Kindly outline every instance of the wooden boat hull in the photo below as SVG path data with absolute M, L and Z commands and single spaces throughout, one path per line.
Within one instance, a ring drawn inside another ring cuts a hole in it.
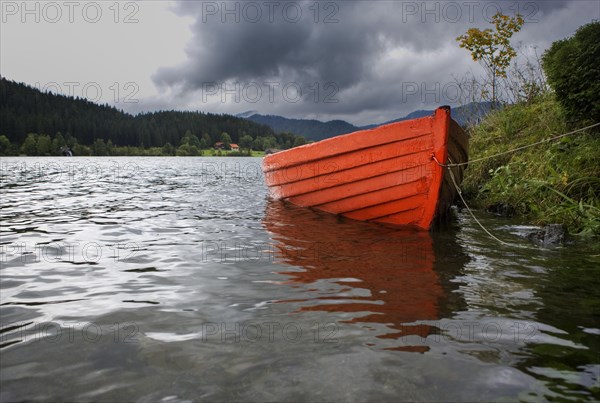
M 444 216 L 457 193 L 447 169 L 439 165 L 435 160 L 445 165 L 449 159 L 455 163 L 467 161 L 467 136 L 457 123 L 450 118 L 450 107 L 437 108 L 432 116 L 399 122 L 335 137 L 266 156 L 263 161 L 263 169 L 271 198 L 285 200 L 302 207 L 309 207 L 357 220 L 370 221 L 429 229 L 435 220 Z M 452 168 L 458 184 L 462 181 L 464 166 Z

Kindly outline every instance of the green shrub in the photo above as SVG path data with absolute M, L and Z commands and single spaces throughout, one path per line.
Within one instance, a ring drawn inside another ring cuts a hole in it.
M 569 122 L 587 121 L 600 122 L 600 22 L 596 21 L 580 27 L 574 36 L 570 38 L 554 42 L 550 48 L 546 51 L 543 57 L 543 67 L 550 85 L 554 89 L 557 99 L 569 115 Z

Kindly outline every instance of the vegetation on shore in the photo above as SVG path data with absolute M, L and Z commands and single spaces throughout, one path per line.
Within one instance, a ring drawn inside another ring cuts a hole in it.
M 585 235 L 600 234 L 600 164 L 598 157 L 600 138 L 597 134 L 587 131 L 567 136 L 555 141 L 543 143 L 523 150 L 469 164 L 463 184 L 465 196 L 472 207 L 483 208 L 505 215 L 518 215 L 536 224 L 561 223 L 572 233 Z M 470 148 L 470 159 L 474 160 L 538 142 L 569 131 L 568 117 L 553 94 L 547 94 L 532 103 L 507 106 L 490 114 L 478 125 L 471 129 Z
M 483 121 L 470 129 L 470 163 L 463 185 L 466 199 L 473 207 L 484 208 L 503 215 L 517 215 L 537 224 L 562 223 L 571 234 L 600 235 L 600 161 L 598 154 L 600 147 L 600 126 L 514 152 L 490 158 L 486 158 L 538 142 L 600 122 L 600 86 L 598 61 L 600 57 L 600 22 L 593 22 L 580 28 L 574 36 L 554 43 L 543 56 L 543 68 L 551 88 L 545 85 L 537 88 L 537 96 L 526 101 L 507 105 L 487 115 Z

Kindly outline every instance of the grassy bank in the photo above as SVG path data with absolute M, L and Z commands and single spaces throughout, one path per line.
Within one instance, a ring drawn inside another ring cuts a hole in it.
M 468 202 L 474 207 L 499 210 L 519 216 L 528 221 L 536 224 L 563 223 L 572 234 L 591 235 L 600 235 L 600 160 L 598 156 L 600 149 L 600 135 L 586 132 L 571 135 L 556 141 L 546 143 L 517 152 L 470 164 L 463 185 Z M 485 120 L 471 130 L 470 155 L 471 160 L 491 155 L 542 140 L 572 130 L 567 124 L 567 117 L 552 95 L 547 95 L 533 103 L 508 106 L 487 116 Z M 583 121 L 578 127 L 587 125 Z

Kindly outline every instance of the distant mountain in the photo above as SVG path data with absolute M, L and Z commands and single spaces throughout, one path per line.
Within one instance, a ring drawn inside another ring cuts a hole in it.
M 474 102 L 452 109 L 452 115 L 453 119 L 457 121 L 461 126 L 465 127 L 479 123 L 492 109 L 493 103 L 491 102 Z
M 414 119 L 431 115 L 433 112 L 433 110 L 417 110 L 401 118 L 396 119 L 382 123 L 369 125 L 365 126 L 362 126 L 361 129 L 368 129 L 375 128 L 375 127 L 383 125 L 397 122 L 405 120 Z
M 324 122 L 316 120 L 298 119 L 292 119 L 274 115 L 261 115 L 250 111 L 241 113 L 235 116 L 246 118 L 256 123 L 267 125 L 277 133 L 288 132 L 303 136 L 308 140 L 312 140 L 316 141 L 335 136 L 353 132 L 359 130 L 371 129 L 381 125 L 428 116 L 432 114 L 435 110 L 416 110 L 403 117 L 381 123 L 362 126 L 356 126 L 342 120 L 335 120 Z M 491 110 L 491 102 L 483 102 L 479 103 L 471 103 L 458 107 L 452 109 L 452 116 L 455 121 L 464 127 L 477 123 Z
M 236 114 L 235 116 L 241 118 L 249 118 L 249 117 L 258 113 L 257 111 L 256 111 L 251 110 Z
M 477 123 L 491 110 L 492 102 L 475 102 L 454 108 L 451 111 L 452 118 L 460 125 L 464 127 Z M 404 117 L 378 124 L 360 127 L 363 129 L 373 128 L 381 125 L 393 123 L 405 120 L 423 117 L 433 114 L 434 110 L 417 110 L 405 116 Z
M 360 128 L 342 120 L 334 120 L 326 122 L 322 122 L 317 120 L 297 119 L 291 119 L 280 116 L 272 115 L 266 115 L 255 114 L 246 118 L 256 123 L 263 124 L 270 127 L 277 133 L 288 132 L 303 136 L 308 140 L 318 141 L 327 138 L 360 130 Z

